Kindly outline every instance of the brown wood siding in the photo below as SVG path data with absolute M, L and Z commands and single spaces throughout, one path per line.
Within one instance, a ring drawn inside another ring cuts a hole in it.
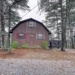
M 41 46 L 43 41 L 45 41 L 49 42 L 49 35 L 47 31 L 43 26 L 38 23 L 34 21 L 36 25 L 35 27 L 30 27 L 28 26 L 29 22 L 28 24 L 29 21 L 28 21 L 24 23 L 20 23 L 22 24 L 20 25 L 13 31 L 12 36 L 12 41 L 18 41 L 19 42 L 19 46 L 20 48 L 23 44 L 27 44 L 31 47 L 34 47 L 36 45 Z M 26 38 L 24 39 L 20 39 L 16 38 L 16 35 L 19 33 L 25 33 L 26 34 Z M 39 34 L 40 33 L 44 35 L 44 39 L 40 40 L 36 39 L 36 34 Z

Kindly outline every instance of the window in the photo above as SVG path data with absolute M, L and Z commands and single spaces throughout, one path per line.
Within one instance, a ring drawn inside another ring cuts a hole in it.
M 35 27 L 36 26 L 35 23 L 36 22 L 30 21 L 29 22 L 29 27 Z
M 37 34 L 36 37 L 37 39 L 42 40 L 43 39 L 43 35 L 41 34 Z
M 24 39 L 24 34 L 23 33 L 19 33 L 18 36 L 19 39 Z

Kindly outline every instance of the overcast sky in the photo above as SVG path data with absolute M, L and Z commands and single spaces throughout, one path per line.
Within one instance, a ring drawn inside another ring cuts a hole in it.
M 42 14 L 41 16 L 39 11 L 38 13 L 38 6 L 30 12 L 29 13 L 27 12 L 29 11 L 25 12 L 19 11 L 21 18 L 22 16 L 22 20 L 24 20 L 29 18 L 33 18 L 37 20 L 43 22 L 41 21 L 45 19 L 45 16 Z M 28 6 L 29 4 L 30 8 L 31 9 L 37 5 L 37 0 L 29 0 Z M 25 15 L 27 13 L 29 14 Z

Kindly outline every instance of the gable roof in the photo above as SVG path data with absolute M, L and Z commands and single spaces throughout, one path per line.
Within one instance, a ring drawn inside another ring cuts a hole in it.
M 10 33 L 12 33 L 20 24 L 31 20 L 36 22 L 40 24 L 46 29 L 49 34 L 51 34 L 51 33 L 46 27 L 44 24 L 32 18 L 31 18 L 21 21 L 15 26 L 10 30 Z

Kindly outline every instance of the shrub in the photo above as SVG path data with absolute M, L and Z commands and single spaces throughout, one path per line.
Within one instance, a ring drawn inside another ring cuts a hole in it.
M 48 49 L 48 44 L 45 40 L 42 44 L 42 48 L 44 49 Z
M 34 48 L 40 48 L 39 45 L 35 45 Z
M 18 47 L 18 42 L 17 41 L 13 41 L 11 44 L 11 46 L 12 48 L 17 49 Z
M 22 47 L 23 49 L 28 48 L 28 44 L 23 44 Z

